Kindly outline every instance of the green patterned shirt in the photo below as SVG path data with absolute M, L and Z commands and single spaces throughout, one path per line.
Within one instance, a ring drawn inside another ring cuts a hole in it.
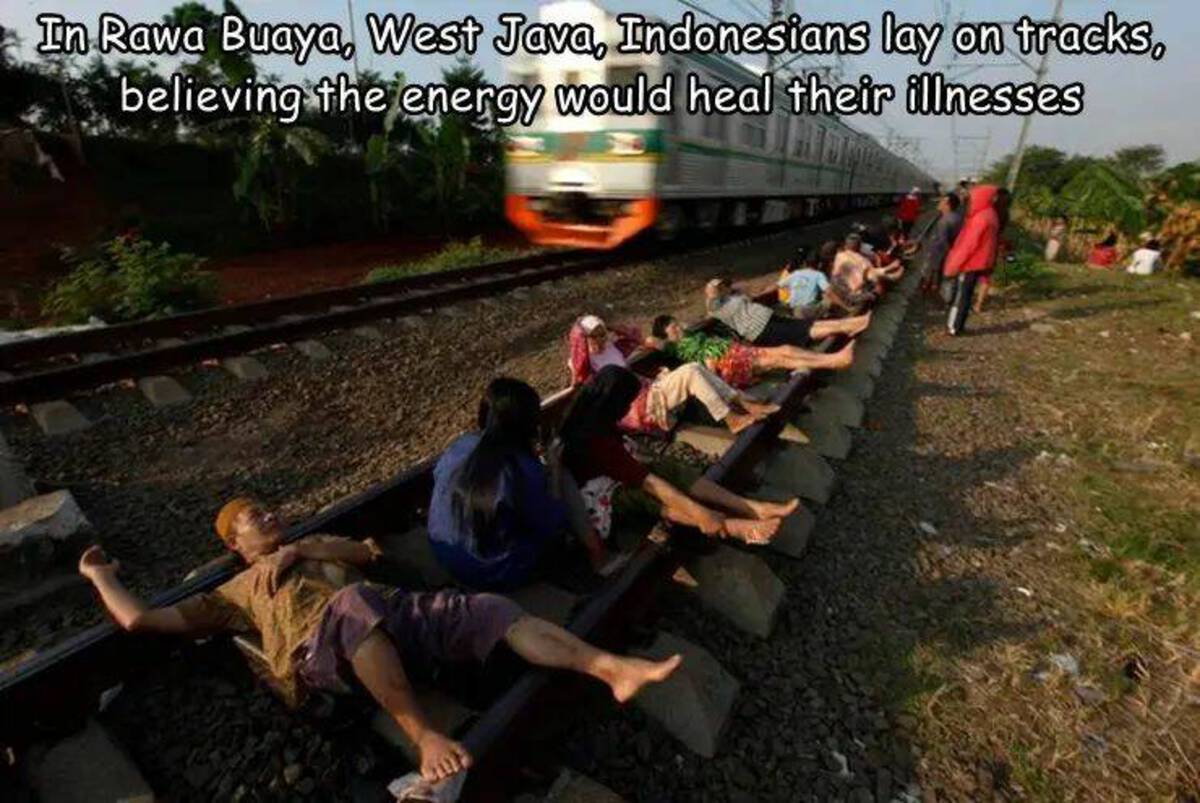
M 724 356 L 731 346 L 732 339 L 712 336 L 703 333 L 697 332 L 684 335 L 679 341 L 667 342 L 664 350 L 671 356 L 683 362 L 692 362 L 703 363 L 709 359 L 719 359 Z

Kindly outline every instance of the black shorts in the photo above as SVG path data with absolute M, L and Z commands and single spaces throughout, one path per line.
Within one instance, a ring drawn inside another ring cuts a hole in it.
M 754 341 L 754 345 L 762 347 L 774 347 L 786 345 L 805 347 L 810 343 L 813 320 L 805 320 L 794 318 L 786 318 L 776 315 L 772 315 L 771 319 L 758 338 Z

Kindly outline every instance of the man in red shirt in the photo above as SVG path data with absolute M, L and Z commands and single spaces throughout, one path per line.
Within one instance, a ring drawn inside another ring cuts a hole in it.
M 978 185 L 971 190 L 968 214 L 963 226 L 946 258 L 944 272 L 947 279 L 957 279 L 956 289 L 947 324 L 949 333 L 954 336 L 961 334 L 965 327 L 978 281 L 981 275 L 993 269 L 997 256 L 1000 225 L 999 215 L 994 206 L 999 190 L 995 185 Z
M 920 214 L 921 208 L 921 196 L 919 187 L 914 187 L 909 194 L 902 199 L 898 206 L 896 216 L 906 237 L 910 234 Z

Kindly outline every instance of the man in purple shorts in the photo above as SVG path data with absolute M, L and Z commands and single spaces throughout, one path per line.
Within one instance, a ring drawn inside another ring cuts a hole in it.
M 420 772 L 427 781 L 440 781 L 468 767 L 473 759 L 462 745 L 433 729 L 423 715 L 406 673 L 453 662 L 484 661 L 501 640 L 532 665 L 574 670 L 606 682 L 618 702 L 628 701 L 645 685 L 666 679 L 680 663 L 680 655 L 658 662 L 614 655 L 587 644 L 558 626 L 527 614 L 505 596 L 451 592 L 413 592 L 366 582 L 339 583 L 330 577 L 330 567 L 362 567 L 381 555 L 374 542 L 315 534 L 284 546 L 285 529 L 280 520 L 253 500 L 239 497 L 222 507 L 215 527 L 223 542 L 245 560 L 248 567 L 222 586 L 169 607 L 152 608 L 123 586 L 117 575 L 119 565 L 94 545 L 83 553 L 78 570 L 93 583 L 110 615 L 127 631 L 197 636 L 222 632 L 258 632 L 271 676 L 281 690 L 296 690 L 295 700 L 307 689 L 340 689 L 355 677 L 398 724 L 420 751 Z

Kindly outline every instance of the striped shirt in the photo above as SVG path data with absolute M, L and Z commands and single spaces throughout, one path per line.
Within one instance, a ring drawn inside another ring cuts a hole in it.
M 773 314 L 771 309 L 752 300 L 743 294 L 735 293 L 720 299 L 715 299 L 709 303 L 709 313 L 716 319 L 730 328 L 746 341 L 753 342 L 760 337 L 770 321 Z

